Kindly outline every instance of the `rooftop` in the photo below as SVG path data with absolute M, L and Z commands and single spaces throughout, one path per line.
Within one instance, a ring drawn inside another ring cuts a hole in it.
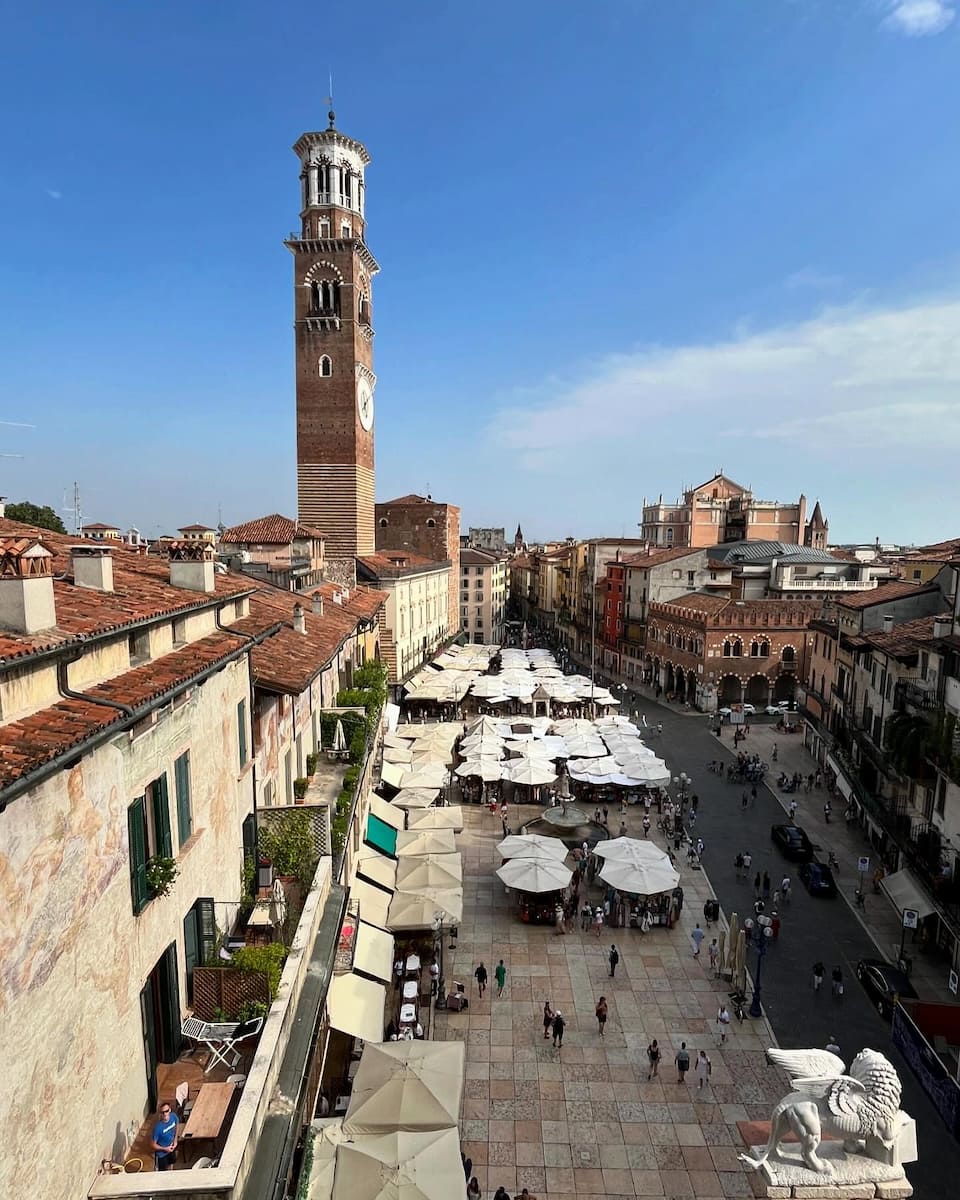
M 298 538 L 325 540 L 326 536 L 323 532 L 313 527 L 291 519 L 281 514 L 275 513 L 225 529 L 221 536 L 221 543 L 240 544 L 247 543 L 273 545 L 289 544 Z
M 381 577 L 395 577 L 401 575 L 423 573 L 448 569 L 451 565 L 449 561 L 435 561 L 410 551 L 401 551 L 383 550 L 371 555 L 359 556 L 356 561 L 359 569 L 369 578 L 374 579 Z
M 934 641 L 934 623 L 938 620 L 952 621 L 951 614 L 947 612 L 938 616 L 925 616 L 896 625 L 889 631 L 872 631 L 861 636 L 865 644 L 898 659 L 907 659 L 915 657 L 922 646 L 929 645 Z
M 926 594 L 940 590 L 934 585 L 921 586 L 916 583 L 907 581 L 893 581 L 881 585 L 873 590 L 846 595 L 836 600 L 838 606 L 848 609 L 863 609 L 879 605 L 908 596 Z
M 700 549 L 688 547 L 658 548 L 649 545 L 647 549 L 622 560 L 623 565 L 643 569 L 648 569 L 674 560 L 701 553 Z
M 820 550 L 795 544 L 757 539 L 725 543 L 711 548 L 709 552 L 711 559 L 730 565 L 737 562 L 762 563 L 776 560 L 788 560 L 792 564 L 814 564 L 821 563 L 836 566 L 838 561 L 844 561 L 854 565 L 857 561 L 852 555 L 838 554 L 832 551 Z
M 460 560 L 461 564 L 481 566 L 492 566 L 504 560 L 500 555 L 492 552 L 480 550 L 473 548 L 463 548 L 460 552 Z

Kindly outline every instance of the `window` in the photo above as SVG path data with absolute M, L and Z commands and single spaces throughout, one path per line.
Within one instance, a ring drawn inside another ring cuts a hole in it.
M 193 1002 L 193 972 L 195 967 L 203 964 L 216 954 L 217 946 L 217 931 L 214 913 L 214 902 L 212 898 L 198 898 L 188 912 L 183 923 L 184 937 L 184 954 L 188 1004 Z
M 428 518 L 426 521 L 426 528 L 435 528 L 437 522 L 432 518 Z
M 781 661 L 784 663 L 795 663 L 796 655 L 795 649 L 791 646 L 785 646 L 781 652 Z
M 176 759 L 174 766 L 178 832 L 178 844 L 181 849 L 189 839 L 192 831 L 191 780 L 190 771 L 190 756 L 188 751 Z
M 688 586 L 693 586 L 695 579 L 695 571 L 687 571 L 687 582 Z
M 187 623 L 185 617 L 184 619 L 174 620 L 173 627 L 173 645 L 180 646 L 185 644 L 187 640 Z
M 351 237 L 351 226 L 349 222 L 343 222 L 341 226 L 341 238 L 348 239 Z
M 918 569 L 913 569 L 912 576 L 913 580 L 921 580 L 922 576 L 922 571 Z
M 332 374 L 332 362 L 330 357 L 324 354 L 319 361 L 319 375 L 322 377 L 330 377 Z
M 131 666 L 139 665 L 150 660 L 150 638 L 148 630 L 144 629 L 131 633 L 128 638 L 129 657 Z
M 381 518 L 379 521 L 379 526 L 382 528 L 386 528 L 388 525 L 388 520 L 385 518 Z
M 142 912 L 152 898 L 147 878 L 147 864 L 150 858 L 155 856 L 172 857 L 172 844 L 166 774 L 149 784 L 144 795 L 137 798 L 128 808 L 128 835 L 133 913 L 137 915 Z
M 247 722 L 246 700 L 241 700 L 237 706 L 237 728 L 239 765 L 242 770 L 246 766 L 248 759 Z
M 760 657 L 768 657 L 770 652 L 769 642 L 764 640 L 760 645 Z
M 330 237 L 330 220 L 326 217 L 321 217 L 318 221 L 318 237 L 322 239 L 326 239 Z
M 734 641 L 733 646 L 732 653 L 734 657 L 741 657 L 743 654 L 743 646 L 741 640 L 739 639 Z

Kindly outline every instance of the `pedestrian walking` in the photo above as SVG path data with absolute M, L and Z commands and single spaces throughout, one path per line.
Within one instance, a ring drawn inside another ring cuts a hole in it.
M 830 823 L 830 817 L 832 812 L 832 808 L 831 804 L 829 800 L 826 800 L 823 806 L 824 817 L 826 823 Z
M 757 789 L 756 784 L 753 784 L 751 788 L 751 799 L 755 804 L 757 797 Z
M 696 853 L 698 858 L 702 859 L 703 854 L 705 846 L 702 837 L 698 837 L 696 845 Z
M 772 940 L 776 940 L 778 939 L 781 926 L 781 920 L 777 910 L 773 910 L 771 914 L 771 922 L 770 927 Z
M 815 773 L 815 786 L 818 790 L 822 785 L 822 771 L 818 768 Z
M 507 975 L 507 971 L 502 958 L 495 969 L 495 977 L 498 989 L 497 993 L 498 997 L 502 996 L 503 991 Z
M 743 866 L 744 878 L 747 879 L 752 865 L 752 854 L 748 851 L 744 852 L 742 862 Z
M 746 811 L 748 804 L 748 795 L 745 789 L 742 791 L 741 802 L 742 811 Z
M 608 958 L 610 969 L 609 974 L 612 979 L 615 975 L 616 968 L 619 961 L 619 953 L 615 945 L 611 943 L 611 946 Z
M 467 1186 L 466 1193 L 468 1200 L 480 1200 L 481 1196 L 481 1190 L 477 1177 L 472 1176 Z
M 594 916 L 593 920 L 597 938 L 601 937 L 601 934 L 604 922 L 604 913 L 603 908 L 599 905 L 597 905 L 594 911 Z
M 735 874 L 735 879 L 739 881 L 742 877 L 743 869 L 743 854 L 739 851 L 734 860 Z
M 647 1047 L 647 1055 L 649 1064 L 648 1081 L 658 1076 L 659 1066 L 662 1055 L 656 1038 L 655 1037 Z
M 589 903 L 585 903 L 581 911 L 581 928 L 585 933 L 589 928 L 591 924 L 593 916 L 593 910 Z
M 487 985 L 488 975 L 484 963 L 481 961 L 473 973 L 477 983 L 479 992 L 479 998 L 482 998 Z
M 673 839 L 674 851 L 679 853 L 683 837 L 682 821 L 678 818 L 675 824 L 674 834 Z
M 772 761 L 774 762 L 778 761 L 778 744 L 774 741 L 772 752 Z
M 708 948 L 709 961 L 711 969 L 715 974 L 717 973 L 719 957 L 719 947 L 717 938 L 713 938 Z
M 698 1090 L 704 1089 L 709 1081 L 712 1069 L 712 1064 L 705 1050 L 700 1050 L 698 1056 L 695 1071 L 698 1081 Z
M 789 903 L 791 895 L 791 886 L 792 886 L 790 877 L 785 875 L 781 881 L 780 888 L 780 892 L 784 903 Z
M 465 1178 L 468 1182 L 472 1175 L 472 1171 L 473 1163 L 472 1158 L 466 1155 L 461 1150 L 461 1157 L 465 1175 Z
M 788 809 L 789 817 L 791 821 L 794 821 L 796 813 L 798 807 L 798 803 L 796 799 L 791 799 Z
M 543 1011 L 543 1034 L 544 1040 L 549 1039 L 554 1019 L 556 1014 L 552 1008 L 549 1000 L 544 1000 Z
M 759 900 L 761 895 L 762 879 L 761 873 L 757 872 L 755 877 L 754 884 L 755 900 Z
M 562 1044 L 565 1027 L 565 1021 L 560 1011 L 556 1010 L 552 1024 L 553 1044 L 555 1048 L 562 1048 Z
M 608 1005 L 605 997 L 601 995 L 596 1006 L 595 1013 L 598 1023 L 598 1027 L 601 1038 L 605 1037 L 605 1026 L 608 1015 Z
M 651 821 L 650 816 L 645 814 L 642 820 L 642 825 L 644 838 L 648 838 L 651 825 Z
M 727 1032 L 730 1022 L 730 1016 L 729 1011 L 724 1003 L 721 1004 L 718 1011 L 717 1020 L 721 1043 L 722 1044 L 726 1042 Z
M 698 922 L 691 934 L 691 939 L 694 947 L 693 952 L 693 957 L 699 957 L 702 942 L 705 935 Z
M 832 971 L 832 993 L 837 999 L 841 999 L 844 991 L 844 987 L 842 971 L 839 966 L 835 966 Z
M 769 875 L 767 871 L 764 870 L 762 884 L 762 893 L 764 901 L 769 901 L 771 890 L 771 883 Z
M 603 822 L 604 826 L 608 826 L 609 817 L 608 806 L 604 804 L 603 809 Z
M 685 1082 L 685 1075 L 690 1066 L 690 1055 L 685 1042 L 681 1042 L 681 1046 L 675 1056 L 675 1064 L 677 1068 L 678 1076 L 677 1083 L 681 1084 Z
M 699 800 L 699 794 L 693 793 L 691 797 L 691 808 L 694 814 L 696 814 L 698 810 Z

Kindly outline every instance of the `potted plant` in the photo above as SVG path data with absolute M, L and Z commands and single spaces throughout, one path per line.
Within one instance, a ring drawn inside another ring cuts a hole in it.
M 299 777 L 293 782 L 294 796 L 296 801 L 303 801 L 306 797 L 309 781 L 306 777 Z
M 306 774 L 308 778 L 315 776 L 318 759 L 318 755 L 315 753 L 309 753 L 306 758 Z
M 145 873 L 148 886 L 153 897 L 163 896 L 168 894 L 179 873 L 179 868 L 175 859 L 167 856 L 156 855 L 149 858 L 145 866 Z

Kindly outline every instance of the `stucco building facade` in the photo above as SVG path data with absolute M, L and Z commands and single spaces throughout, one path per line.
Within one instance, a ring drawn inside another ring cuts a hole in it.
M 461 549 L 460 554 L 459 603 L 460 607 L 460 628 L 471 642 L 502 645 L 504 638 L 504 625 L 506 605 L 506 560 L 504 556 L 473 549 Z

